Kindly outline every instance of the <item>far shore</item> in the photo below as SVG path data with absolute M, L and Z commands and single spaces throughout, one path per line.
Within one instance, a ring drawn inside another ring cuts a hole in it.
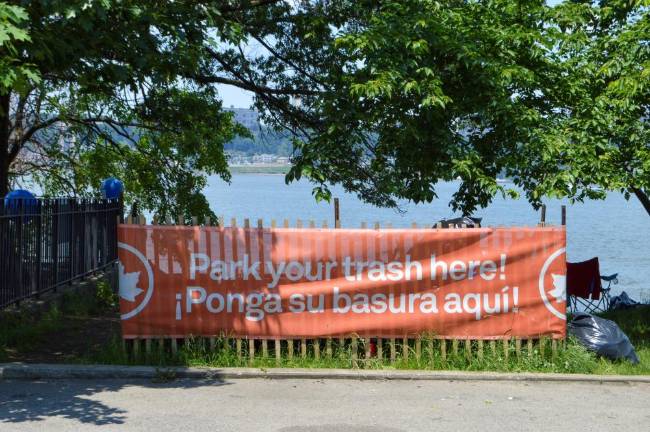
M 232 174 L 262 174 L 283 175 L 287 173 L 290 169 L 290 165 L 268 164 L 259 164 L 257 165 L 243 165 L 229 166 L 229 169 Z

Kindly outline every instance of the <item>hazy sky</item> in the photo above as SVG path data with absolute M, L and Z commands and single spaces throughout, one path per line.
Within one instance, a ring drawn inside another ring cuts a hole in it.
M 218 87 L 221 98 L 222 98 L 224 107 L 248 108 L 252 105 L 253 97 L 252 93 L 232 86 L 220 85 Z M 548 4 L 555 5 L 561 2 L 563 0 L 548 0 Z
M 222 85 L 218 85 L 219 94 L 223 102 L 223 106 L 226 108 L 232 106 L 236 108 L 249 108 L 252 104 L 252 93 L 232 86 Z

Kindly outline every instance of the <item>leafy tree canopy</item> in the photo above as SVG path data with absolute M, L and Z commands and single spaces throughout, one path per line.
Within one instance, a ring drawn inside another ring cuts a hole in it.
M 593 3 L 584 1 L 561 4 L 554 11 L 553 21 L 560 32 L 556 61 L 563 69 L 561 90 L 550 100 L 555 107 L 559 125 L 553 137 L 558 145 L 540 150 L 557 159 L 557 163 L 550 166 L 546 174 L 548 179 L 557 179 L 557 190 L 559 194 L 580 199 L 587 197 L 603 198 L 607 190 L 621 191 L 628 199 L 632 194 L 638 198 L 650 215 L 650 47 L 650 1 L 614 1 Z M 551 187 L 543 187 L 540 192 L 546 193 Z
M 237 135 L 248 135 L 245 130 L 232 122 L 232 115 L 221 110 L 221 103 L 214 88 L 196 83 L 192 78 L 205 53 L 205 46 L 218 43 L 214 37 L 235 38 L 227 22 L 219 16 L 223 11 L 209 2 L 124 1 L 45 1 L 3 2 L 0 11 L 3 27 L 0 31 L 3 55 L 0 95 L 0 195 L 4 195 L 12 179 L 27 177 L 41 186 L 46 194 L 73 193 L 80 196 L 96 194 L 101 178 L 114 174 L 127 182 L 127 201 L 139 200 L 140 208 L 156 211 L 161 217 L 183 214 L 203 216 L 211 213 L 202 191 L 208 174 L 216 174 L 227 180 L 229 175 L 222 145 Z
M 102 176 L 113 174 L 127 179 L 131 196 L 161 215 L 203 215 L 210 212 L 201 191 L 208 173 L 229 179 L 222 145 L 245 132 L 222 110 L 216 85 L 232 85 L 252 92 L 265 124 L 291 134 L 295 151 L 288 182 L 305 176 L 314 182 L 316 199 L 329 198 L 328 184 L 339 183 L 372 204 L 394 206 L 401 198 L 420 202 L 435 199 L 437 182 L 459 178 L 462 182 L 450 205 L 466 213 L 488 204 L 498 194 L 516 196 L 521 190 L 533 205 L 539 205 L 543 196 L 566 196 L 576 199 L 603 197 L 606 189 L 638 196 L 649 210 L 648 89 L 648 0 L 572 1 L 551 8 L 541 0 L 280 1 L 276 0 L 170 2 L 166 1 L 48 1 L 0 2 L 1 73 L 0 188 L 10 179 L 27 173 L 52 192 L 71 190 L 88 194 Z M 502 186 L 495 179 L 502 172 L 512 178 L 517 188 Z
M 330 49 L 338 54 L 339 70 L 330 69 L 325 79 L 335 91 L 315 96 L 309 113 L 324 121 L 319 129 L 297 144 L 300 152 L 289 178 L 309 177 L 317 183 L 316 196 L 328 197 L 327 182 L 337 182 L 377 205 L 395 205 L 398 198 L 429 202 L 436 197 L 436 182 L 460 178 L 460 186 L 450 205 L 466 214 L 489 203 L 497 193 L 516 197 L 521 190 L 534 206 L 540 205 L 542 197 L 603 198 L 610 189 L 637 196 L 650 214 L 650 158 L 648 84 L 650 10 L 647 1 L 571 1 L 552 8 L 535 0 L 442 1 L 417 0 L 381 3 L 359 10 L 356 19 L 340 28 Z M 518 188 L 508 188 L 496 182 L 498 173 L 506 173 Z

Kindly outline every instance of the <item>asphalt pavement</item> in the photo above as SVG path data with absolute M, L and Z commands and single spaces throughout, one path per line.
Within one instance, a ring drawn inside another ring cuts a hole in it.
M 185 379 L 157 383 L 149 380 L 104 380 L 58 380 L 46 381 L 0 380 L 0 431 L 192 431 L 370 431 L 377 432 L 410 431 L 623 431 L 650 431 L 650 383 L 596 383 L 558 382 L 358 380 L 268 379 L 199 380 Z

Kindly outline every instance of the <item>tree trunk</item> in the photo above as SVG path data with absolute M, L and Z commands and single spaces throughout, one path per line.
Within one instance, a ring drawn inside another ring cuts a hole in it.
M 648 214 L 649 216 L 650 214 L 650 198 L 646 192 L 641 189 L 633 188 L 631 189 L 642 204 Z
M 10 104 L 10 93 L 4 95 L 0 95 L 0 198 L 4 197 L 9 192 L 9 166 L 11 162 L 9 152 Z
M 0 160 L 0 198 L 6 196 L 9 191 L 9 183 L 8 166 L 4 160 Z M 1 157 L 9 159 L 5 155 Z

